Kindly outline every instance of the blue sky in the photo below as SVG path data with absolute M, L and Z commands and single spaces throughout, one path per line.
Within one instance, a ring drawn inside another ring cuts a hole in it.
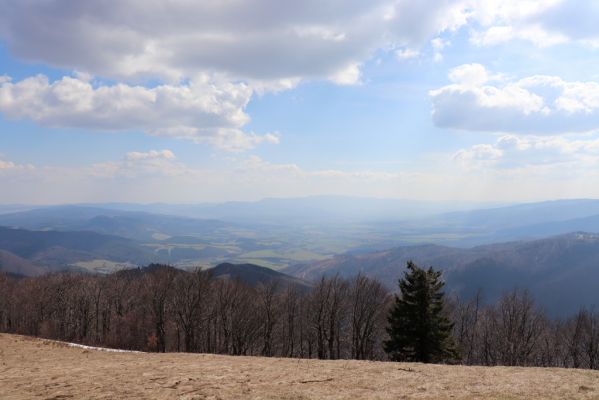
M 528 201 L 562 198 L 599 197 L 599 69 L 599 5 L 591 0 L 447 0 L 425 1 L 402 0 L 350 1 L 330 0 L 283 3 L 272 0 L 201 2 L 86 1 L 75 4 L 64 0 L 30 1 L 0 0 L 0 186 L 0 203 L 147 202 L 201 202 L 315 195 L 342 195 L 448 201 Z

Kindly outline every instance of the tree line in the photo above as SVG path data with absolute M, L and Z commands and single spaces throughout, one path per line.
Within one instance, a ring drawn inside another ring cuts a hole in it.
M 152 265 L 146 268 L 122 271 L 103 276 L 65 272 L 30 278 L 19 278 L 0 273 L 0 331 L 121 349 L 162 352 L 195 352 L 225 354 L 329 359 L 399 360 L 433 362 L 459 362 L 471 365 L 504 365 L 588 368 L 599 369 L 599 313 L 583 308 L 570 318 L 549 318 L 526 291 L 514 290 L 505 294 L 495 304 L 484 304 L 481 294 L 467 301 L 443 296 L 440 272 L 423 270 L 412 264 L 400 282 L 400 294 L 390 294 L 380 282 L 362 275 L 347 280 L 337 276 L 323 277 L 309 289 L 273 281 L 252 287 L 236 279 L 213 278 L 209 270 L 184 271 L 163 265 Z

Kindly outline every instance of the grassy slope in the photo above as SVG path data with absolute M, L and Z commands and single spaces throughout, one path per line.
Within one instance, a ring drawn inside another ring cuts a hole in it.
M 0 334 L 0 399 L 68 398 L 105 399 L 114 398 L 167 399 L 403 399 L 599 399 L 599 371 L 564 369 L 517 368 L 498 367 L 492 368 L 353 361 L 327 361 L 187 354 L 161 354 L 113 353 L 69 347 L 59 343 L 10 335 Z

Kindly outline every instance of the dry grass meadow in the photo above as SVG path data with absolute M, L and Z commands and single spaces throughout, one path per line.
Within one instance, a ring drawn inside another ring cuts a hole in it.
M 287 399 L 291 400 L 316 399 L 599 399 L 599 371 L 564 369 L 447 366 L 403 363 L 353 361 L 327 361 L 169 353 L 171 354 L 121 353 L 78 348 L 47 340 L 0 334 L 0 399 Z

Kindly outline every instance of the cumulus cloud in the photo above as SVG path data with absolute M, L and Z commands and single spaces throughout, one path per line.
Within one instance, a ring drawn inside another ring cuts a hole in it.
M 18 164 L 11 161 L 7 160 L 0 159 L 0 174 L 3 173 L 13 172 L 18 171 L 30 171 L 35 169 L 34 165 L 28 164 Z
M 468 168 L 491 167 L 501 169 L 518 169 L 539 166 L 555 168 L 562 168 L 566 167 L 571 170 L 576 171 L 595 169 L 599 163 L 599 138 L 591 137 L 573 139 L 566 137 L 546 137 L 505 135 L 500 137 L 492 144 L 478 144 L 466 149 L 462 149 L 454 154 L 453 159 L 461 165 Z
M 0 35 L 7 44 L 11 52 L 24 59 L 116 79 L 144 79 L 152 76 L 175 81 L 192 76 L 198 72 L 223 74 L 231 79 L 277 83 L 303 79 L 328 79 L 344 84 L 357 82 L 355 69 L 377 49 L 408 47 L 415 49 L 446 32 L 453 32 L 468 24 L 490 29 L 520 21 L 523 27 L 539 25 L 530 19 L 553 6 L 555 0 L 376 0 L 370 1 L 312 0 L 283 3 L 271 0 L 257 0 L 214 2 L 194 2 L 177 0 L 166 3 L 135 0 L 94 0 L 74 3 L 67 0 L 32 1 L 28 0 L 5 0 L 0 5 Z M 560 30 L 560 24 L 547 20 L 547 29 Z M 441 41 L 436 41 L 435 57 L 439 60 Z
M 210 80 L 204 77 L 182 85 L 162 85 L 151 88 L 122 84 L 94 86 L 90 81 L 68 76 L 51 83 L 43 74 L 12 83 L 9 79 L 0 84 L 0 112 L 10 119 L 30 119 L 43 126 L 78 128 L 111 131 L 126 131 L 139 129 L 151 135 L 191 139 L 197 142 L 204 142 L 229 150 L 241 150 L 250 148 L 261 142 L 277 143 L 278 139 L 275 135 L 259 135 L 243 132 L 242 127 L 250 120 L 244 110 L 253 93 L 245 84 Z
M 168 3 L 127 0 L 73 2 L 65 0 L 52 0 L 43 2 L 7 0 L 0 5 L 0 33 L 13 53 L 26 59 L 46 62 L 56 66 L 90 72 L 96 75 L 120 78 L 156 76 L 177 79 L 190 76 L 199 71 L 224 73 L 236 79 L 278 80 L 299 77 L 325 78 L 334 76 L 349 65 L 362 61 L 381 38 L 382 6 L 388 1 L 378 0 L 368 2 L 335 0 L 282 3 L 270 0 L 215 2 L 193 2 L 177 0 Z
M 41 2 L 26 0 L 5 0 L 0 5 L 0 35 L 14 54 L 25 59 L 118 79 L 157 77 L 176 80 L 191 76 L 200 71 L 208 73 L 222 73 L 233 79 L 275 81 L 302 78 L 331 79 L 345 84 L 348 79 L 334 80 L 338 75 L 364 62 L 376 49 L 405 46 L 416 49 L 443 33 L 455 31 L 465 26 L 471 26 L 473 41 L 478 44 L 493 44 L 518 38 L 532 41 L 539 45 L 554 44 L 566 40 L 596 40 L 599 36 L 596 22 L 599 11 L 594 0 L 377 0 L 365 2 L 358 0 L 312 0 L 282 3 L 271 0 L 258 0 L 215 2 L 194 2 L 179 0 L 166 3 L 134 0 L 87 1 L 76 4 L 67 0 L 49 0 Z
M 93 0 L 75 3 L 67 0 L 6 0 L 0 2 L 0 37 L 12 54 L 22 59 L 75 71 L 75 75 L 52 82 L 40 75 L 11 84 L 9 77 L 0 76 L 0 112 L 11 118 L 32 120 L 44 126 L 118 131 L 141 130 L 147 134 L 189 139 L 234 151 L 251 148 L 261 143 L 277 143 L 278 135 L 260 135 L 242 130 L 249 118 L 244 110 L 253 93 L 291 89 L 303 80 L 322 79 L 344 86 L 361 83 L 361 67 L 378 51 L 392 51 L 400 59 L 415 58 L 426 45 L 433 51 L 433 61 L 441 61 L 451 33 L 469 26 L 474 44 L 487 45 L 523 38 L 539 45 L 548 45 L 573 40 L 599 44 L 596 25 L 597 8 L 591 0 L 581 0 L 585 5 L 578 10 L 574 0 L 380 0 L 369 1 L 313 0 L 283 3 L 272 0 L 197 2 L 177 0 L 166 3 L 135 0 Z M 517 89 L 502 88 L 492 101 L 511 102 L 524 93 Z M 531 96 L 523 99 L 531 113 L 535 114 L 538 98 Z M 122 83 L 111 85 L 95 85 L 92 76 Z M 573 15 L 580 24 L 567 24 Z
M 445 47 L 449 45 L 449 42 L 440 38 L 436 38 L 432 40 L 431 41 L 431 45 L 433 49 L 433 60 L 436 62 L 440 62 L 443 60 L 443 56 L 442 51 Z
M 361 67 L 377 49 L 415 48 L 402 56 L 411 56 L 432 37 L 458 28 L 466 23 L 468 13 L 462 1 L 451 0 L 414 2 L 410 0 L 341 1 L 332 0 L 285 3 L 269 0 L 218 2 L 193 2 L 178 0 L 167 3 L 127 0 L 71 2 L 66 0 L 28 1 L 7 0 L 0 2 L 0 37 L 13 55 L 28 61 L 41 63 L 74 71 L 74 75 L 51 82 L 44 76 L 36 76 L 13 83 L 8 76 L 0 76 L 0 112 L 9 118 L 32 120 L 43 126 L 115 131 L 142 131 L 150 135 L 184 138 L 234 151 L 251 148 L 261 143 L 278 143 L 278 135 L 246 132 L 242 129 L 249 119 L 245 109 L 253 94 L 290 89 L 305 79 L 324 79 L 344 86 L 361 83 Z M 119 83 L 108 85 L 94 83 L 94 76 Z M 439 50 L 445 42 L 439 39 L 434 42 Z
M 464 64 L 460 66 L 454 68 L 449 71 L 448 78 L 453 82 L 458 84 L 471 85 L 476 85 L 483 84 L 490 80 L 490 77 L 486 69 L 483 65 L 474 63 L 472 64 Z
M 338 71 L 329 78 L 337 84 L 342 85 L 352 85 L 358 83 L 360 80 L 360 71 L 359 64 L 355 63 L 349 65 L 345 68 Z
M 473 44 L 481 46 L 491 46 L 517 39 L 528 41 L 539 47 L 547 47 L 568 42 L 570 39 L 566 36 L 560 33 L 548 31 L 537 25 L 526 25 L 522 27 L 506 26 L 493 26 L 483 31 L 477 31 L 473 32 L 470 39 Z
M 591 44 L 599 42 L 599 28 L 596 22 L 599 17 L 599 7 L 596 1 L 591 0 L 482 0 L 473 9 L 472 19 L 478 21 L 479 27 L 472 30 L 471 40 L 474 44 L 488 46 L 507 42 L 516 39 L 530 42 L 541 47 L 545 47 L 573 41 L 585 44 Z
M 470 64 L 457 67 L 449 72 L 449 76 L 454 83 L 429 92 L 433 107 L 433 120 L 437 126 L 448 128 L 481 131 L 538 134 L 550 134 L 591 131 L 599 129 L 599 82 L 569 82 L 554 76 L 536 75 L 517 80 L 502 80 L 492 84 L 489 80 L 489 74 L 483 66 Z
M 173 152 L 169 150 L 162 150 L 160 151 L 152 150 L 148 152 L 129 152 L 125 155 L 125 159 L 129 161 L 147 160 L 164 159 L 168 160 L 176 158 Z
M 163 150 L 152 150 L 144 152 L 134 151 L 126 153 L 121 160 L 99 163 L 86 167 L 87 173 L 91 176 L 98 178 L 127 178 L 136 179 L 152 177 L 152 178 L 171 177 L 189 174 L 193 171 L 177 161 L 175 155 L 171 150 L 165 149 Z
M 551 7 L 537 17 L 537 22 L 546 29 L 569 38 L 583 43 L 596 44 L 599 40 L 599 28 L 597 21 L 599 14 L 599 4 L 593 0 L 565 0 L 558 3 L 555 7 Z
M 423 44 L 442 33 L 454 31 L 467 24 L 472 15 L 471 7 L 476 6 L 473 1 L 457 0 L 422 0 L 416 1 L 402 0 L 390 3 L 386 20 L 389 24 L 389 31 L 398 42 L 414 46 Z
M 457 152 L 456 153 L 453 158 L 457 161 L 466 166 L 474 165 L 476 166 L 493 164 L 503 156 L 503 152 L 495 146 L 488 144 L 478 144 L 466 149 L 462 149 Z
M 400 60 L 405 60 L 409 59 L 416 58 L 420 55 L 420 52 L 416 50 L 408 48 L 404 48 L 406 49 L 401 49 L 396 51 L 396 57 Z

